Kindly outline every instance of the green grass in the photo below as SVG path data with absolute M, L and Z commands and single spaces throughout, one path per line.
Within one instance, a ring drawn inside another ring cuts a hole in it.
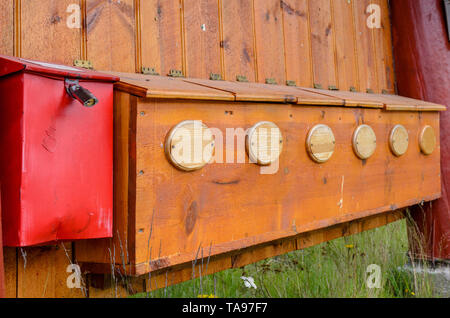
M 400 221 L 384 227 L 319 245 L 311 248 L 266 260 L 238 269 L 233 269 L 177 285 L 161 289 L 148 294 L 141 294 L 136 297 L 197 297 L 201 295 L 214 295 L 220 298 L 264 297 L 285 298 L 316 298 L 320 297 L 355 298 L 378 297 L 386 298 L 409 297 L 433 297 L 431 279 L 425 274 L 413 274 L 403 271 L 402 267 L 408 262 L 407 254 L 408 246 L 405 221 Z M 378 264 L 381 268 L 381 288 L 368 289 L 366 282 L 368 276 L 367 267 L 371 264 Z M 241 276 L 253 277 L 257 286 L 257 290 L 244 287 Z

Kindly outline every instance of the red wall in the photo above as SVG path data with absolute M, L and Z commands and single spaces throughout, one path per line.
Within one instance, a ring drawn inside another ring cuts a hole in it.
M 399 95 L 421 99 L 450 106 L 450 45 L 448 37 L 442 0 L 391 0 L 392 27 L 397 85 Z M 425 251 L 428 257 L 434 259 L 450 259 L 450 214 L 449 210 L 450 190 L 450 111 L 441 113 L 441 153 L 442 199 L 422 207 L 414 207 L 412 214 L 424 238 Z

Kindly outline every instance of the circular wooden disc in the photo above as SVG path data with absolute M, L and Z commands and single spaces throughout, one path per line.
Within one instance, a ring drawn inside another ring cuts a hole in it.
M 365 160 L 371 157 L 375 152 L 377 144 L 376 141 L 376 134 L 370 126 L 366 125 L 360 125 L 355 131 L 353 137 L 353 148 L 356 154 L 360 159 Z
M 283 137 L 281 131 L 277 125 L 271 122 L 264 121 L 258 123 L 250 129 L 246 137 L 246 148 L 251 162 L 261 165 L 269 165 L 278 160 L 281 154 L 283 146 Z
M 434 130 L 431 126 L 425 126 L 422 131 L 420 137 L 419 142 L 421 150 L 425 155 L 431 155 L 434 151 L 436 147 L 436 136 Z
M 202 168 L 211 161 L 214 152 L 215 144 L 213 135 L 208 127 L 200 121 L 187 120 L 180 123 L 171 129 L 166 137 L 165 148 L 166 158 L 176 167 L 185 171 L 191 171 L 198 170 Z
M 309 153 L 311 158 L 316 162 L 321 163 L 327 162 L 332 156 L 334 152 L 336 143 L 334 135 L 330 127 L 326 125 L 320 124 L 312 128 L 309 133 L 306 142 L 307 149 Z
M 404 126 L 400 125 L 396 125 L 392 130 L 390 135 L 389 142 L 391 151 L 397 156 L 401 156 L 405 154 L 407 152 L 409 145 L 409 137 L 408 132 Z

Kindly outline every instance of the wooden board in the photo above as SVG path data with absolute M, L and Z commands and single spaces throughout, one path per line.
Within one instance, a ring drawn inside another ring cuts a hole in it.
M 367 24 L 367 20 L 370 15 L 366 13 L 367 7 L 371 4 L 371 0 L 358 0 L 353 2 L 353 11 L 356 33 L 356 44 L 358 65 L 359 83 L 358 90 L 365 93 L 369 89 L 379 93 L 379 86 L 377 74 L 377 64 L 374 45 L 373 29 L 368 28 Z
M 183 52 L 182 39 L 181 16 L 181 0 L 151 1 L 145 0 L 140 2 L 139 11 L 140 24 L 139 45 L 141 53 L 141 66 L 154 68 L 162 75 L 167 75 L 171 69 L 183 70 Z
M 356 38 L 353 16 L 353 8 L 352 1 L 344 0 L 334 0 L 332 3 L 332 9 L 334 13 L 334 24 L 336 36 L 336 48 L 337 70 L 337 74 L 340 90 L 349 91 L 352 87 L 357 88 L 359 80 L 357 62 L 355 36 Z
M 252 82 L 256 81 L 256 67 L 254 35 L 253 6 L 253 0 L 237 0 L 231 1 L 225 0 L 221 0 L 220 3 L 222 31 L 222 35 L 220 44 L 223 56 L 224 80 L 235 81 L 238 75 L 245 76 L 248 80 Z
M 313 83 L 312 66 L 310 28 L 309 17 L 308 0 L 283 0 L 281 4 L 283 16 L 283 25 L 285 48 L 286 70 L 286 79 L 295 81 L 298 86 L 312 87 Z
M 235 97 L 237 101 L 253 101 L 276 102 L 292 103 L 302 105 L 327 105 L 331 106 L 336 105 L 343 105 L 344 103 L 342 99 L 329 96 L 311 91 L 302 90 L 295 87 L 290 87 L 282 85 L 275 85 L 255 83 L 239 83 L 224 81 L 212 81 L 197 79 L 185 79 L 186 82 L 192 83 L 232 93 Z
M 196 85 L 182 79 L 166 77 L 137 74 L 133 74 L 114 72 L 107 72 L 110 74 L 117 76 L 121 78 L 121 82 L 116 84 L 115 87 L 118 90 L 127 92 L 136 96 L 142 97 L 165 98 L 174 99 L 178 98 L 189 99 L 228 100 L 233 100 L 235 99 L 233 95 L 224 91 L 210 88 L 202 85 Z
M 123 260 L 118 262 L 118 267 L 136 275 L 189 262 L 196 258 L 195 254 L 200 247 L 211 246 L 211 256 L 218 255 L 311 231 L 416 204 L 422 201 L 432 200 L 440 196 L 439 169 L 439 151 L 424 157 L 418 148 L 397 159 L 389 150 L 389 133 L 394 124 L 402 124 L 415 136 L 422 125 L 428 124 L 439 128 L 438 113 L 385 112 L 381 109 L 351 109 L 340 107 L 316 107 L 250 103 L 222 103 L 218 102 L 153 100 L 139 102 L 130 118 L 137 117 L 136 128 L 123 127 L 125 135 L 136 129 L 136 155 L 130 150 L 129 176 L 123 181 L 135 191 L 128 191 L 128 210 L 117 211 L 115 216 L 128 221 L 128 251 L 123 252 L 132 263 L 122 265 Z M 162 146 L 167 132 L 176 124 L 186 119 L 201 119 L 210 127 L 216 127 L 223 131 L 228 127 L 251 127 L 255 122 L 270 119 L 280 127 L 286 140 L 280 160 L 280 171 L 273 175 L 262 177 L 258 165 L 212 164 L 197 172 L 187 173 L 176 170 L 166 159 Z M 310 159 L 305 149 L 306 136 L 309 128 L 318 123 L 325 123 L 331 127 L 336 138 L 336 150 L 331 160 L 316 170 L 317 164 Z M 377 151 L 369 161 L 361 161 L 353 152 L 351 144 L 353 132 L 362 122 L 372 126 L 379 141 Z M 105 254 L 104 250 L 97 250 L 92 242 L 85 242 L 84 252 L 76 250 L 80 261 L 94 263 Z M 318 171 L 312 176 L 300 177 L 298 171 Z
M 146 288 L 141 292 L 149 292 L 196 278 L 213 274 L 226 269 L 235 268 L 241 268 L 245 266 L 268 258 L 273 257 L 297 250 L 305 249 L 316 245 L 342 237 L 353 235 L 395 222 L 404 218 L 403 211 L 394 211 L 338 225 L 325 229 L 301 234 L 291 239 L 271 243 L 266 245 L 256 246 L 254 248 L 235 252 L 231 254 L 214 257 L 208 259 L 207 255 L 208 249 L 204 247 L 203 252 L 204 258 L 199 258 L 194 264 L 190 263 L 180 268 L 177 268 L 166 271 L 162 271 L 148 275 L 142 276 L 146 282 Z M 203 255 L 200 251 L 198 255 Z
M 219 14 L 218 1 L 198 0 L 183 0 L 183 9 L 185 57 L 185 75 L 189 77 L 200 78 L 209 78 L 211 73 L 220 74 L 223 78 L 223 72 L 221 64 Z
M 335 31 L 333 19 L 333 14 L 330 0 L 309 0 L 309 5 L 311 32 L 312 55 L 312 59 L 314 79 L 314 83 L 321 85 L 325 90 L 332 86 L 338 87 L 336 65 L 336 58 Z
M 5 1 L 2 8 L 0 53 L 15 55 L 72 65 L 74 59 L 91 60 L 95 69 L 134 72 L 140 72 L 142 67 L 154 67 L 158 73 L 166 76 L 171 69 L 176 69 L 191 77 L 209 79 L 212 72 L 234 82 L 236 75 L 243 75 L 250 81 L 264 82 L 271 77 L 284 86 L 286 80 L 295 81 L 298 86 L 313 87 L 314 81 L 326 88 L 335 85 L 346 91 L 351 84 L 364 93 L 368 87 L 379 93 L 383 89 L 394 94 L 394 82 L 391 34 L 387 0 L 346 1 L 312 0 L 273 0 L 261 1 L 247 0 L 221 1 L 171 0 L 166 1 L 148 0 L 85 0 L 44 0 L 38 1 Z M 368 29 L 366 23 L 369 14 L 365 12 L 369 4 L 379 4 L 381 8 L 381 29 Z M 81 28 L 68 28 L 67 23 L 72 17 L 78 4 L 80 8 Z
M 21 57 L 49 62 L 72 65 L 74 60 L 81 58 L 81 29 L 77 28 L 69 28 L 67 24 L 67 20 L 71 14 L 67 12 L 69 4 L 80 5 L 80 0 L 45 0 L 41 1 L 21 1 L 20 12 L 16 12 L 20 18 L 20 34 L 18 37 L 20 52 L 16 53 Z
M 14 1 L 1 1 L 0 4 L 0 54 L 6 55 L 10 55 L 10 56 L 14 55 Z
M 69 289 L 67 285 L 67 279 L 71 273 L 67 273 L 67 268 L 72 262 L 72 253 L 71 244 L 62 244 L 55 246 L 32 248 L 21 248 L 17 249 L 17 298 L 68 298 L 83 297 L 83 292 L 79 289 Z
M 93 63 L 95 69 L 100 70 L 109 70 L 123 72 L 136 72 L 136 9 L 134 0 L 112 0 L 108 1 L 100 0 L 86 0 L 86 35 L 87 59 Z
M 254 1 L 255 33 L 257 64 L 257 81 L 261 83 L 265 83 L 267 79 L 271 78 L 281 85 L 285 84 L 286 78 L 285 66 L 284 49 L 283 26 L 281 9 L 279 0 L 266 0 L 264 1 Z

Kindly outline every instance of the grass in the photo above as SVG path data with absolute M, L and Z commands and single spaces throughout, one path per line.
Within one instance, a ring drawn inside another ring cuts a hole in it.
M 379 297 L 383 298 L 424 297 L 434 297 L 431 279 L 424 273 L 413 273 L 407 272 L 401 269 L 408 261 L 407 253 L 408 245 L 405 221 L 399 221 L 383 227 L 346 238 L 342 238 L 310 248 L 259 262 L 240 269 L 233 269 L 177 285 L 161 289 L 145 295 L 137 295 L 137 297 L 147 297 L 196 298 L 200 295 L 211 295 L 221 298 L 257 298 L 261 297 L 278 298 L 321 298 L 325 297 L 342 298 L 354 298 Z M 370 264 L 375 264 L 381 267 L 381 288 L 368 288 L 366 283 L 368 276 L 367 269 Z M 258 289 L 245 287 L 241 276 L 252 277 Z

